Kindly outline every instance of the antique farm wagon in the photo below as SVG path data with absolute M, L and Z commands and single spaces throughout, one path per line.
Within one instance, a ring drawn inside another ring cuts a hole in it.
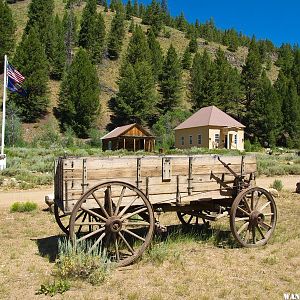
M 119 266 L 125 266 L 139 258 L 152 241 L 155 227 L 159 225 L 155 217 L 156 213 L 175 211 L 179 219 L 184 224 L 199 224 L 203 222 L 215 221 L 223 217 L 229 217 L 231 230 L 234 237 L 239 244 L 245 247 L 255 247 L 266 244 L 270 238 L 275 228 L 277 216 L 276 206 L 272 195 L 264 189 L 255 186 L 256 160 L 255 156 L 225 156 L 201 155 L 187 156 L 172 155 L 168 156 L 135 156 L 113 157 L 61 157 L 56 161 L 55 172 L 55 215 L 58 224 L 64 232 L 68 233 L 74 244 L 89 240 L 90 245 L 89 252 L 102 247 L 110 257 Z

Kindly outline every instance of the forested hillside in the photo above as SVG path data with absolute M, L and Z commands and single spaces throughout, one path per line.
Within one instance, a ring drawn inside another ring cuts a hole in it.
M 299 147 L 300 124 L 300 47 L 286 44 L 277 49 L 269 40 L 256 40 L 230 29 L 224 31 L 217 29 L 212 19 L 202 24 L 198 20 L 193 24 L 188 23 L 183 13 L 176 17 L 169 15 L 166 1 L 154 1 L 148 6 L 129 0 L 123 5 L 119 0 L 106 1 L 54 0 L 11 1 L 7 4 L 0 0 L 0 55 L 9 54 L 9 60 L 26 78 L 24 86 L 27 92 L 26 97 L 15 94 L 9 94 L 7 144 L 13 144 L 32 139 L 32 135 L 46 128 L 65 134 L 74 134 L 81 138 L 90 137 L 120 125 L 137 122 L 151 128 L 163 146 L 168 148 L 173 142 L 172 129 L 193 112 L 206 105 L 216 105 L 246 125 L 246 139 L 261 145 Z M 23 135 L 19 128 L 22 121 Z

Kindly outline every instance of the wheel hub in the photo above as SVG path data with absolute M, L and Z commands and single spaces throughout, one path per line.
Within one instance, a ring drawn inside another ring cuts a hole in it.
M 264 222 L 265 218 L 264 214 L 258 211 L 253 211 L 250 216 L 250 223 L 254 226 L 259 225 L 257 224 L 262 224 Z
M 122 227 L 122 221 L 118 218 L 114 216 L 115 217 L 110 217 L 106 222 L 105 226 L 107 231 L 111 232 L 116 233 L 120 231 L 121 231 Z

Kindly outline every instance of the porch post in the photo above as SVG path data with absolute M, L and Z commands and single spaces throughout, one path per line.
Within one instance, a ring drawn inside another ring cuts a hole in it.
M 134 153 L 136 151 L 135 148 L 136 148 L 135 139 L 134 137 Z
M 126 145 L 125 138 L 123 140 L 123 149 L 125 150 L 126 149 Z
M 144 137 L 144 152 L 146 149 L 146 139 Z
M 229 133 L 228 131 L 227 138 L 227 149 L 230 149 L 230 146 L 229 141 L 230 141 L 229 137 Z

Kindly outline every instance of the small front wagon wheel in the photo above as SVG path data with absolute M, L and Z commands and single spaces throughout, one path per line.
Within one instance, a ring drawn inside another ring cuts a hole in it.
M 277 218 L 277 211 L 275 202 L 271 194 L 263 188 L 253 187 L 240 192 L 234 201 L 230 213 L 230 224 L 231 230 L 237 242 L 243 246 L 248 248 L 261 246 L 267 243 L 275 229 Z
M 153 236 L 155 224 L 152 206 L 146 196 L 138 189 L 132 185 L 122 182 L 114 181 L 97 185 L 85 193 L 78 201 L 74 207 L 71 215 L 70 224 L 70 236 L 73 243 L 80 243 L 88 240 L 89 252 L 99 249 L 109 257 L 111 261 L 115 262 L 118 267 L 129 265 L 139 258 L 150 244 Z M 81 211 L 87 213 L 91 221 L 84 223 L 76 219 L 76 215 Z M 90 227 L 90 230 L 76 235 L 76 227 Z

